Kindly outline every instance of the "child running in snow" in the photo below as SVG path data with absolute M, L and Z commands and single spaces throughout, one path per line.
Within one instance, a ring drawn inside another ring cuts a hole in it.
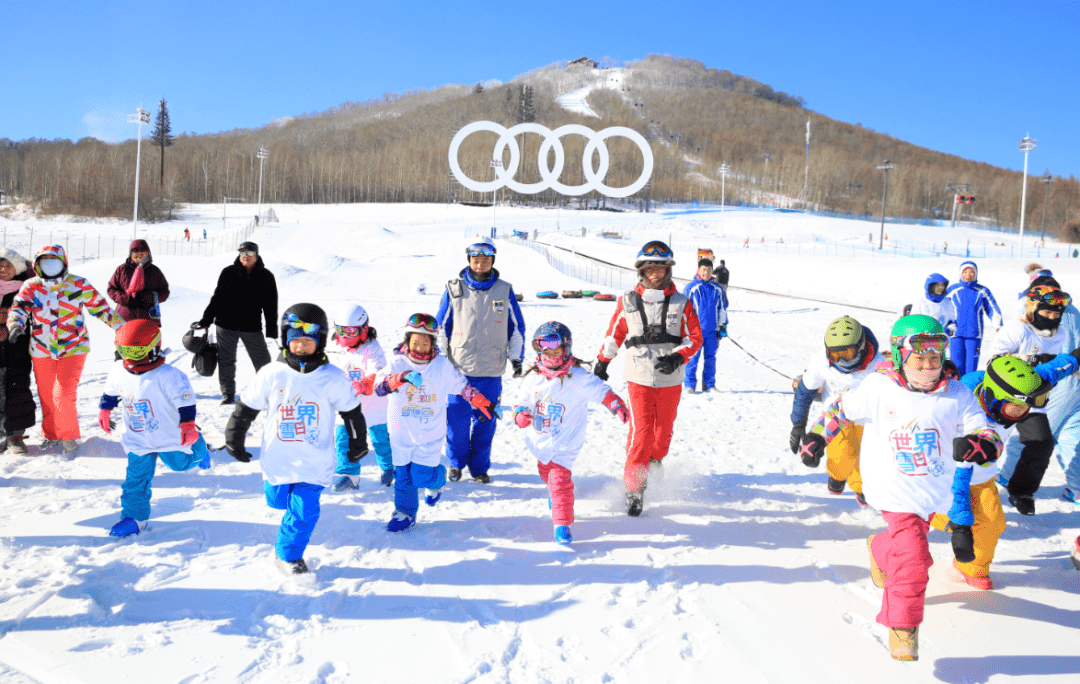
M 345 370 L 357 395 L 361 397 L 361 405 L 367 426 L 370 443 L 375 452 L 378 465 L 381 471 L 381 483 L 388 487 L 393 484 L 394 474 L 387 424 L 388 397 L 374 395 L 374 379 L 377 372 L 386 366 L 386 359 L 377 337 L 377 331 L 369 325 L 369 317 L 365 309 L 357 304 L 345 304 L 335 316 L 335 331 L 332 337 L 346 353 L 343 360 L 335 359 L 335 363 Z M 338 492 L 358 489 L 360 464 L 347 459 L 348 437 L 344 425 L 337 425 L 336 432 L 337 467 L 334 473 L 338 476 L 331 491 Z
M 459 394 L 490 421 L 496 413 L 501 418 L 499 407 L 471 386 L 466 379 L 447 358 L 439 355 L 436 343 L 438 324 L 430 314 L 418 313 L 410 316 L 405 327 L 404 341 L 395 351 L 387 366 L 375 376 L 375 394 L 380 397 L 390 395 L 388 411 L 388 429 L 394 466 L 395 510 L 387 526 L 388 532 L 399 532 L 413 527 L 419 507 L 419 488 L 427 489 L 425 500 L 430 507 L 435 505 L 446 482 L 446 467 L 440 462 L 444 447 L 447 429 L 446 409 L 450 395 Z
M 950 341 L 939 322 L 927 316 L 914 315 L 900 318 L 892 328 L 891 364 L 883 363 L 879 372 L 867 377 L 858 388 L 840 395 L 801 440 L 800 453 L 819 456 L 843 427 L 858 421 L 864 425 L 860 465 L 867 501 L 882 512 L 888 529 L 869 537 L 871 579 L 885 592 L 877 621 L 889 629 L 889 647 L 894 660 L 918 660 L 918 628 L 923 619 L 928 571 L 933 562 L 926 537 L 932 515 L 950 510 L 956 462 L 984 463 L 996 459 L 1001 444 L 970 390 L 953 378 L 955 373 L 944 373 L 944 355 Z
M 265 500 L 271 508 L 285 511 L 277 536 L 275 564 L 286 575 L 304 574 L 309 571 L 303 556 L 320 515 L 320 496 L 323 489 L 332 483 L 336 464 L 334 440 L 334 412 L 340 413 L 349 438 L 348 460 L 359 461 L 367 452 L 367 431 L 359 400 L 344 370 L 330 364 L 324 352 L 328 334 L 328 323 L 326 313 L 315 304 L 301 303 L 287 308 L 279 322 L 283 351 L 276 361 L 260 368 L 250 387 L 244 391 L 226 428 L 226 450 L 240 462 L 249 462 L 251 458 L 244 445 L 246 432 L 261 409 L 269 412 L 263 431 L 260 464 L 263 471 Z
M 533 335 L 532 348 L 537 354 L 535 366 L 526 372 L 513 409 L 515 422 L 521 428 L 533 427 L 526 438 L 529 449 L 538 461 L 538 472 L 549 489 L 555 542 L 565 545 L 573 542 L 570 527 L 574 521 L 574 488 L 571 471 L 574 462 L 584 445 L 588 403 L 601 403 L 624 423 L 628 422 L 630 414 L 623 401 L 597 376 L 582 369 L 574 372 L 582 363 L 572 355 L 571 331 L 562 323 L 551 321 L 540 326 Z
M 187 376 L 175 367 L 166 364 L 162 354 L 160 328 L 156 321 L 137 319 L 124 324 L 116 334 L 115 341 L 122 363 L 114 363 L 107 378 L 104 392 L 101 398 L 98 424 L 105 433 L 112 433 L 111 410 L 120 405 L 123 417 L 120 441 L 129 461 L 121 496 L 121 520 L 110 529 L 109 536 L 120 537 L 138 534 L 146 528 L 150 513 L 151 485 L 158 458 L 173 471 L 186 471 L 195 467 L 210 468 L 210 458 L 205 442 L 195 426 L 196 404 L 194 393 Z

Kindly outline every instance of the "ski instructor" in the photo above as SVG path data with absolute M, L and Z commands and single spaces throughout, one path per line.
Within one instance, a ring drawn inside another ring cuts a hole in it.
M 689 299 L 678 291 L 672 280 L 673 253 L 665 242 L 651 241 L 640 250 L 635 263 L 640 281 L 636 287 L 620 296 L 594 370 L 599 379 L 608 380 L 607 367 L 622 345 L 628 349 L 623 378 L 627 381 L 631 416 L 624 473 L 627 513 L 632 516 L 640 516 L 643 506 L 643 496 L 650 470 L 660 477 L 660 466 L 668 451 L 681 394 L 682 367 L 702 346 L 703 338 L 697 315 Z
M 525 325 L 511 284 L 501 279 L 498 271 L 493 268 L 496 250 L 491 238 L 477 238 L 465 248 L 468 264 L 456 278 L 448 282 L 436 317 L 439 325 L 438 347 L 477 391 L 498 404 L 502 389 L 502 375 L 509 359 L 516 378 L 522 375 Z M 448 398 L 446 452 L 451 465 L 446 478 L 452 482 L 459 481 L 466 466 L 475 482 L 488 484 L 492 441 L 496 426 L 495 421 L 487 419 L 465 399 L 456 395 Z

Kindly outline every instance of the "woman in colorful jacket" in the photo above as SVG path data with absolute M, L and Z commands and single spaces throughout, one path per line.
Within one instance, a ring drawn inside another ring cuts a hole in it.
M 78 385 L 89 348 L 89 342 L 83 308 L 116 331 L 124 322 L 110 307 L 106 299 L 84 278 L 69 274 L 65 251 L 59 244 L 40 248 L 34 262 L 35 276 L 25 282 L 15 297 L 7 318 L 9 340 L 16 340 L 28 331 L 30 336 L 30 352 L 42 410 L 43 447 L 48 447 L 62 441 L 64 452 L 70 455 L 78 450 L 80 433 L 76 406 Z

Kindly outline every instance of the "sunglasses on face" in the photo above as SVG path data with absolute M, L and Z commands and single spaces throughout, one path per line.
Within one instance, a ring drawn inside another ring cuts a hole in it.
M 414 314 L 409 318 L 408 325 L 410 327 L 420 328 L 432 334 L 436 334 L 438 330 L 438 326 L 435 318 L 427 314 Z
M 285 314 L 284 320 L 286 325 L 291 328 L 300 330 L 304 333 L 310 335 L 318 334 L 321 329 L 320 324 L 307 322 L 302 320 L 292 312 Z
M 336 326 L 336 334 L 340 337 L 348 338 L 357 337 L 360 335 L 363 328 L 359 326 Z
M 493 257 L 495 254 L 495 249 L 493 246 L 481 243 L 472 245 L 467 249 L 467 253 L 470 258 L 474 257 L 485 256 Z
M 253 257 L 257 255 L 256 251 L 244 250 L 239 252 L 239 256 L 244 257 Z

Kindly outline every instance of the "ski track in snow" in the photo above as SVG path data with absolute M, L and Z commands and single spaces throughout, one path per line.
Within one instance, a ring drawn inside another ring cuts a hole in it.
M 624 516 L 621 480 L 626 428 L 598 405 L 590 410 L 587 444 L 574 470 L 577 504 L 572 547 L 554 545 L 546 492 L 520 431 L 504 420 L 496 433 L 491 484 L 450 483 L 436 508 L 422 506 L 415 529 L 397 536 L 384 532 L 393 504 L 372 460 L 364 460 L 359 492 L 323 495 L 322 515 L 306 557 L 314 573 L 300 580 L 281 577 L 271 562 L 280 513 L 265 506 L 258 463 L 243 464 L 215 451 L 211 470 L 175 473 L 159 468 L 154 484 L 150 528 L 135 538 L 111 539 L 126 462 L 118 442 L 96 428 L 97 404 L 111 358 L 106 327 L 90 321 L 92 348 L 78 396 L 84 446 L 73 460 L 32 447 L 30 457 L 0 455 L 0 682 L 114 682 L 120 680 L 184 682 L 607 682 L 727 680 L 753 682 L 832 682 L 872 677 L 879 682 L 1075 681 L 1080 659 L 1080 578 L 1066 557 L 1077 527 L 1076 507 L 1056 499 L 1064 480 L 1058 465 L 1050 465 L 1035 518 L 1020 519 L 1011 508 L 993 569 L 997 592 L 973 593 L 943 577 L 951 555 L 948 535 L 931 533 L 934 558 L 919 663 L 891 663 L 885 628 L 875 622 L 882 594 L 869 580 L 864 537 L 883 528 L 879 513 L 825 492 L 825 469 L 807 470 L 787 450 L 791 384 L 726 341 L 719 346 L 718 392 L 683 396 L 663 481 L 650 483 L 642 518 Z M 402 322 L 412 311 L 436 312 L 441 284 L 461 270 L 465 236 L 490 223 L 491 211 L 460 206 L 275 206 L 282 223 L 262 227 L 253 237 L 278 280 L 281 306 L 314 300 L 330 312 L 352 298 L 365 305 L 387 351 L 400 339 Z M 899 309 L 935 269 L 953 278 L 960 259 L 807 258 L 727 254 L 733 284 Z M 756 356 L 790 376 L 800 372 L 828 322 L 847 308 L 731 290 L 731 335 Z M 586 300 L 539 302 L 533 293 L 590 286 L 553 270 L 536 252 L 500 241 L 496 266 L 521 294 L 528 333 L 550 318 L 570 325 L 578 357 L 593 359 L 614 305 Z M 216 380 L 195 376 L 178 340 L 190 321 L 198 319 L 226 257 L 156 257 L 174 292 L 163 306 L 169 362 L 191 374 L 203 432 L 219 444 L 231 410 L 220 406 Z M 727 231 L 786 237 L 828 229 L 841 236 L 866 236 L 860 222 L 727 212 Z M 603 216 L 594 220 L 634 222 L 636 236 L 711 244 L 717 222 L 662 214 L 654 218 Z M 980 280 L 991 286 L 1007 314 L 1025 280 L 1018 260 L 980 261 Z M 562 236 L 556 240 L 619 263 L 631 263 L 637 247 Z M 194 206 L 183 221 L 196 233 L 220 231 L 219 207 Z M 75 263 L 71 270 L 103 288 L 119 259 Z M 499 222 L 555 223 L 544 210 L 498 208 Z M 892 315 L 858 311 L 853 314 L 886 339 Z M 1080 275 L 1080 263 L 1051 262 L 1066 286 Z M 890 234 L 930 240 L 927 228 L 890 225 Z M 597 213 L 563 212 L 562 225 L 589 224 Z M 619 358 L 610 366 L 614 390 L 626 397 Z M 677 250 L 679 276 L 693 273 L 693 255 Z M 237 384 L 243 389 L 254 373 L 242 353 Z M 503 404 L 511 403 L 516 382 L 506 375 Z M 178 231 L 175 226 L 145 226 L 146 231 Z

